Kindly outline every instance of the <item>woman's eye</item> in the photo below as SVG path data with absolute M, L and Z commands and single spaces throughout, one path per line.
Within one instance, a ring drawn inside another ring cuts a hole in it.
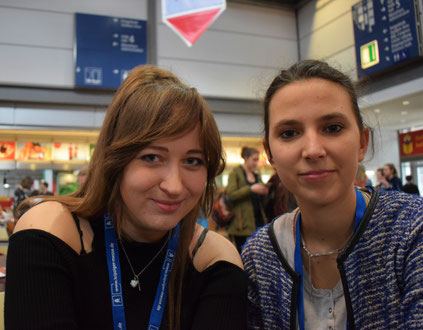
M 204 164 L 204 161 L 202 159 L 194 157 L 189 157 L 191 158 L 187 158 L 185 162 L 186 164 L 194 166 L 200 166 Z
M 141 157 L 141 161 L 142 160 L 149 163 L 153 163 L 158 161 L 159 159 L 160 158 L 156 155 L 152 154 L 146 154 L 148 155 L 144 155 Z
M 283 139 L 289 139 L 294 137 L 299 134 L 298 133 L 298 132 L 292 129 L 289 129 L 282 131 L 280 135 Z
M 341 125 L 337 124 L 330 124 L 332 125 L 328 125 L 325 129 L 326 132 L 329 133 L 339 133 L 343 128 Z

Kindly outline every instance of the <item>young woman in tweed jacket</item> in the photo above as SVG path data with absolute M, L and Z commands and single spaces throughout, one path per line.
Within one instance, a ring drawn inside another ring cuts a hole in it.
M 353 184 L 358 165 L 366 155 L 370 132 L 363 122 L 352 83 L 347 76 L 323 62 L 307 60 L 282 71 L 273 81 L 267 91 L 265 99 L 265 146 L 269 160 L 283 183 L 295 196 L 299 207 L 291 213 L 283 215 L 255 233 L 245 245 L 242 256 L 249 279 L 249 328 L 254 329 L 361 329 L 423 328 L 423 199 L 399 192 L 384 192 L 373 189 L 356 189 Z

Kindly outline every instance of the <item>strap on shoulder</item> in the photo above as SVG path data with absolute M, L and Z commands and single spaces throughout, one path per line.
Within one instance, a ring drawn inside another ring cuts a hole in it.
M 207 234 L 208 230 L 209 229 L 205 228 L 204 229 L 201 234 L 192 253 L 192 260 L 193 260 L 198 250 L 201 246 L 204 241 L 205 238 Z
M 78 218 L 76 214 L 72 212 L 73 213 L 71 213 L 75 223 L 80 237 L 81 247 L 80 255 L 86 254 L 86 249 L 85 251 L 82 235 L 83 237 L 83 233 L 80 227 L 80 223 Z

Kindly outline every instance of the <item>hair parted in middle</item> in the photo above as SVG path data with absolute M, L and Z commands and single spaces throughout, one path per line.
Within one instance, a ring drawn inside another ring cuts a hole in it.
M 348 93 L 357 123 L 357 124 L 361 132 L 365 127 L 361 113 L 358 105 L 358 101 L 356 89 L 351 79 L 345 74 L 329 65 L 325 62 L 317 60 L 303 60 L 293 65 L 287 69 L 283 69 L 272 81 L 266 92 L 264 100 L 264 125 L 265 141 L 269 147 L 269 108 L 270 104 L 273 97 L 278 90 L 292 83 L 315 78 L 327 80 L 335 83 L 341 86 Z M 270 157 L 271 155 L 271 150 L 269 149 Z M 372 131 L 370 128 L 370 132 L 372 135 Z

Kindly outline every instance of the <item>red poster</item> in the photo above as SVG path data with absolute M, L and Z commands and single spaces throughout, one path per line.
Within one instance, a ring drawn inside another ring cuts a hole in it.
M 14 160 L 15 158 L 16 145 L 15 142 L 5 141 L 0 141 L 0 160 Z
M 416 131 L 407 133 L 399 134 L 400 154 L 402 157 L 413 156 L 423 155 L 423 130 L 419 130 L 421 131 Z

